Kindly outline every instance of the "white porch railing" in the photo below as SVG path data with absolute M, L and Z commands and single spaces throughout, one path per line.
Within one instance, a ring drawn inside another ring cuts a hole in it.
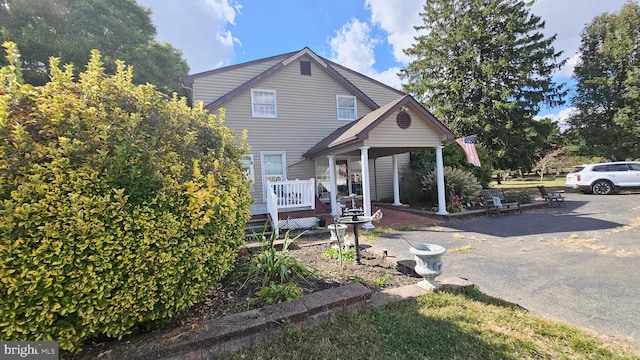
M 278 210 L 290 210 L 294 208 L 302 208 L 315 209 L 315 179 L 310 179 L 308 180 L 292 180 L 273 182 L 267 182 L 267 186 L 275 196 L 276 205 Z

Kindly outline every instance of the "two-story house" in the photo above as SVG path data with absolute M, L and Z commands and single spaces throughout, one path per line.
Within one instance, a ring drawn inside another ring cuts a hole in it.
M 277 218 L 278 211 L 313 209 L 318 199 L 330 205 L 332 215 L 340 214 L 340 197 L 352 195 L 359 197 L 366 214 L 371 215 L 371 201 L 387 198 L 399 206 L 399 172 L 409 162 L 409 152 L 436 147 L 438 167 L 442 171 L 442 143 L 455 139 L 454 134 L 411 96 L 366 76 L 319 56 L 309 49 L 302 50 L 186 76 L 181 81 L 191 103 L 202 102 L 206 109 L 214 113 L 224 107 L 225 125 L 239 133 L 246 130 L 250 151 L 246 164 L 247 172 L 253 181 L 252 194 L 256 202 L 251 212 L 268 212 Z M 444 194 L 444 178 L 441 178 L 439 193 L 440 213 L 446 213 Z

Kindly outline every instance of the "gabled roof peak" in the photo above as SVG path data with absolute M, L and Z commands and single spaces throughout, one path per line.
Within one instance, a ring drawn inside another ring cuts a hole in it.
M 205 106 L 206 110 L 216 110 L 226 101 L 241 92 L 249 88 L 263 79 L 275 73 L 284 67 L 305 56 L 310 58 L 319 65 L 332 77 L 346 88 L 369 107 L 373 109 L 379 108 L 379 105 L 356 86 L 330 65 L 329 61 L 319 56 L 307 47 L 297 51 L 252 61 L 248 62 L 188 76 L 181 79 L 181 83 L 184 87 L 188 87 L 192 86 L 195 79 L 204 76 L 209 76 L 218 72 L 222 72 L 233 68 L 237 68 L 266 61 L 275 61 L 275 63 L 267 69 L 256 75 Z
M 305 55 L 310 57 L 314 59 L 317 63 L 326 68 L 329 65 L 324 61 L 325 60 L 313 52 L 310 48 L 306 47 L 304 47 L 304 48 L 288 58 L 286 60 L 282 61 L 283 65 L 287 65 Z

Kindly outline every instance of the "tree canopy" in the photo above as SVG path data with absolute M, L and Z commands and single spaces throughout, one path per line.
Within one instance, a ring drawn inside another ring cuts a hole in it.
M 20 47 L 23 75 L 25 82 L 35 85 L 43 85 L 49 80 L 48 66 L 50 57 L 58 57 L 63 64 L 73 64 L 79 72 L 88 61 L 91 50 L 96 49 L 101 52 L 108 73 L 115 73 L 115 60 L 119 59 L 135 69 L 133 81 L 138 84 L 151 83 L 157 86 L 159 90 L 168 93 L 173 91 L 180 92 L 179 78 L 188 74 L 189 68 L 180 51 L 165 43 L 155 41 L 156 29 L 151 20 L 150 10 L 142 7 L 134 0 L 2 0 L 0 4 L 0 43 L 8 39 Z M 6 64 L 5 60 L 0 60 L 0 65 Z
M 561 52 L 556 52 L 553 45 L 556 36 L 546 37 L 541 33 L 546 23 L 530 12 L 532 2 L 517 0 L 428 0 L 421 15 L 424 24 L 415 28 L 419 33 L 414 44 L 404 52 L 416 59 L 399 73 L 406 82 L 404 90 L 412 94 L 460 136 L 476 134 L 479 142 L 492 153 L 497 169 L 528 168 L 534 161 L 536 150 L 543 146 L 543 139 L 549 138 L 549 127 L 534 120 L 542 105 L 553 106 L 562 104 L 566 91 L 552 81 L 552 74 L 564 64 L 565 60 L 560 60 Z
M 640 117 L 640 25 L 640 7 L 635 1 L 628 1 L 618 13 L 604 13 L 598 16 L 583 29 L 580 50 L 581 59 L 574 69 L 574 78 L 577 82 L 575 95 L 571 102 L 577 109 L 577 113 L 569 119 L 570 129 L 577 137 L 579 145 L 578 154 L 590 156 L 600 156 L 612 160 L 622 160 L 640 157 Z

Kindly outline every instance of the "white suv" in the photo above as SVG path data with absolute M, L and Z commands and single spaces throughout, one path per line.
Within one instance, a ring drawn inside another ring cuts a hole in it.
M 614 162 L 606 163 L 586 164 L 574 167 L 572 171 L 566 175 L 566 187 L 577 189 L 584 193 L 593 193 L 603 195 L 610 194 L 617 190 L 624 189 L 640 189 L 640 162 L 623 161 L 625 162 Z

